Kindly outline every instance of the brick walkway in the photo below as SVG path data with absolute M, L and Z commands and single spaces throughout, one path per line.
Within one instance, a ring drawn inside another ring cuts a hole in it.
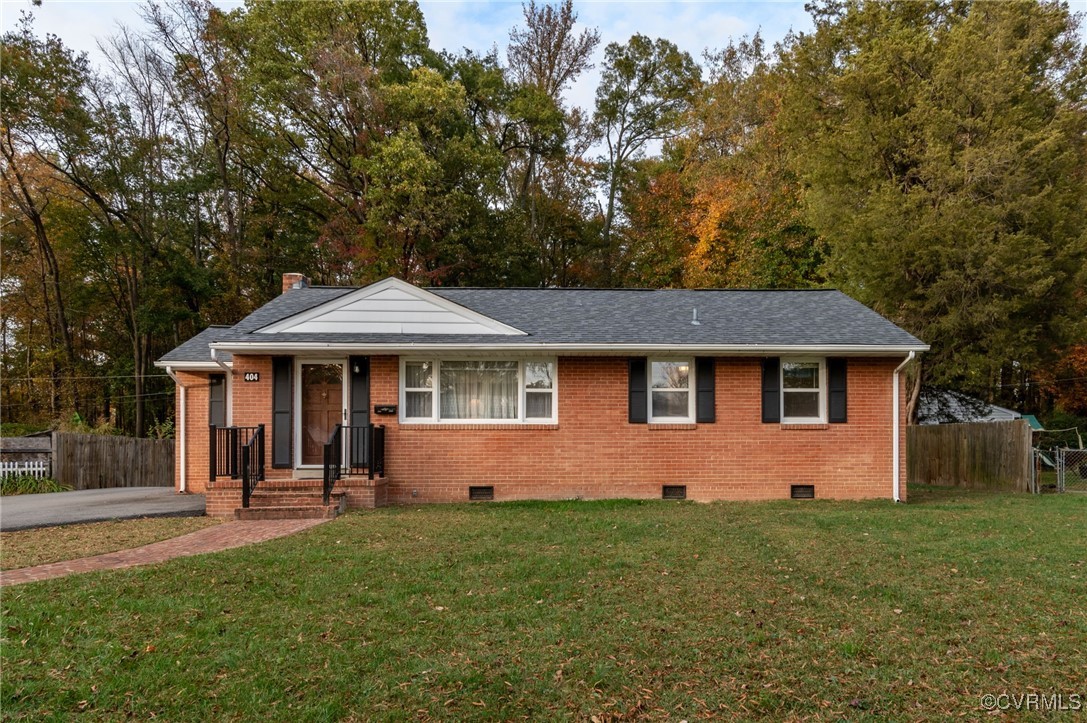
M 78 559 L 13 570 L 0 571 L 0 587 L 55 578 L 78 573 L 125 568 L 156 563 L 176 558 L 214 552 L 261 542 L 292 534 L 328 521 L 327 519 L 299 519 L 289 520 L 230 521 L 178 537 L 135 548 Z

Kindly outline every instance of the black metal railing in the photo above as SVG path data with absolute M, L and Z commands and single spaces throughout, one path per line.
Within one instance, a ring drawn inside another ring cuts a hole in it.
M 264 445 L 264 425 L 258 425 L 255 432 L 241 448 L 240 458 L 242 489 L 242 507 L 247 509 L 250 505 L 251 496 L 258 482 L 265 480 Z
M 248 443 L 263 425 L 255 426 L 241 426 L 219 427 L 211 424 L 210 429 L 209 460 L 210 464 L 210 480 L 214 481 L 221 477 L 228 477 L 232 479 L 239 479 L 241 475 L 241 452 L 244 445 Z M 263 432 L 260 437 L 261 453 L 263 460 Z
M 384 475 L 385 461 L 385 427 L 381 425 L 336 425 L 328 441 L 324 446 L 324 454 L 323 497 L 325 506 L 329 504 L 332 490 L 336 482 L 341 479 L 346 469 L 348 474 L 367 474 L 369 479 Z
M 385 475 L 385 437 L 386 429 L 384 425 L 371 426 L 370 462 L 368 467 L 370 479 L 374 478 L 375 473 L 381 476 Z
M 342 477 L 342 451 L 343 429 L 342 425 L 337 424 L 323 450 L 323 504 L 327 506 L 330 502 L 331 494 L 335 482 Z

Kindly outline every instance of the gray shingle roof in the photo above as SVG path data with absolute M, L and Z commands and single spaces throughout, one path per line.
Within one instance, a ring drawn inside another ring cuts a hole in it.
M 160 363 L 211 362 L 209 343 L 226 338 L 233 328 L 226 326 L 210 326 L 166 354 L 157 361 Z M 231 355 L 227 352 L 220 352 L 218 356 L 223 361 L 230 361 Z
M 213 339 L 203 333 L 166 355 L 161 361 L 208 360 L 207 342 L 257 342 L 265 344 L 317 343 L 338 344 L 433 344 L 468 345 L 581 344 L 704 346 L 708 345 L 795 346 L 881 346 L 925 348 L 921 341 L 858 302 L 836 290 L 775 291 L 753 290 L 522 289 L 436 288 L 428 291 L 525 332 L 529 336 L 307 333 L 253 334 L 259 329 L 355 291 L 344 287 L 314 287 L 290 290 L 249 315 L 232 328 L 215 330 Z M 694 308 L 698 313 L 699 326 L 691 324 Z
M 355 291 L 355 287 L 305 287 L 298 289 L 292 289 L 275 298 L 246 317 L 233 327 L 235 335 L 251 332 L 310 309 Z
M 571 343 L 660 344 L 694 345 L 704 344 L 810 345 L 837 344 L 921 345 L 920 341 L 855 300 L 836 290 L 777 291 L 755 290 L 719 290 L 473 289 L 432 289 L 435 293 L 550 342 Z M 692 325 L 693 310 L 697 309 L 700 325 Z

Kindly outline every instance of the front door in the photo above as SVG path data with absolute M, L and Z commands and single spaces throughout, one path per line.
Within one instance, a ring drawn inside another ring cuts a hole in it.
M 343 386 L 343 365 L 338 363 L 302 363 L 301 368 L 301 465 L 323 465 L 323 449 L 336 425 L 343 422 L 344 399 Z

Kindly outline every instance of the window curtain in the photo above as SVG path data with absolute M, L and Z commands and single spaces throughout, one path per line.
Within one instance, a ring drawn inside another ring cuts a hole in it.
M 431 392 L 418 392 L 408 391 L 405 396 L 405 417 L 412 418 L 426 418 L 432 416 L 431 397 Z
M 443 361 L 440 366 L 440 418 L 445 419 L 518 419 L 517 403 L 519 395 L 518 376 L 518 363 L 514 361 Z
M 432 416 L 432 362 L 409 362 L 405 364 L 405 416 L 411 418 L 426 418 Z

